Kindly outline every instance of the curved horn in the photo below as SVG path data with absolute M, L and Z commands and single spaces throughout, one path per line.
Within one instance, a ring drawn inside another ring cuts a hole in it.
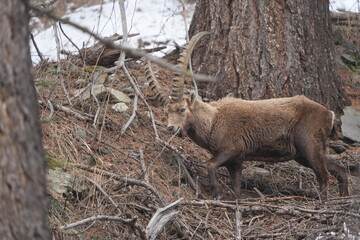
M 191 57 L 192 52 L 194 49 L 199 40 L 205 35 L 209 34 L 209 32 L 200 32 L 193 36 L 192 38 L 188 43 L 184 49 L 180 54 L 178 61 L 177 67 L 181 68 L 183 71 L 187 70 L 188 64 Z M 175 76 L 173 80 L 172 87 L 171 100 L 174 102 L 178 102 L 182 100 L 184 91 L 184 80 L 185 76 L 184 75 L 179 73 L 175 73 Z
M 170 100 L 168 95 L 165 92 L 159 83 L 153 71 L 151 63 L 148 59 L 146 62 L 144 62 L 145 73 L 147 81 L 151 90 L 155 95 L 155 100 L 159 102 L 160 102 L 160 104 L 164 106 Z

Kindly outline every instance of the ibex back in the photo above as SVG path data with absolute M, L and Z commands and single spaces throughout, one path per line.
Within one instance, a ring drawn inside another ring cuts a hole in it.
M 233 98 L 227 98 L 209 103 L 204 102 L 196 98 L 196 94 L 192 94 L 188 97 L 183 96 L 184 77 L 177 75 L 173 82 L 171 98 L 167 97 L 160 88 L 149 66 L 147 73 L 151 88 L 157 92 L 157 97 L 165 106 L 168 117 L 168 130 L 175 134 L 189 136 L 195 143 L 211 152 L 213 157 L 207 161 L 207 167 L 213 191 L 213 198 L 221 199 L 221 187 L 217 180 L 216 173 L 217 168 L 224 166 L 228 169 L 234 193 L 239 198 L 240 193 L 242 165 L 243 161 L 261 161 L 274 162 L 287 161 L 293 159 L 302 165 L 313 169 L 319 183 L 320 197 L 325 200 L 327 196 L 327 188 L 329 179 L 328 172 L 335 176 L 339 183 L 340 196 L 348 196 L 348 184 L 346 168 L 325 156 L 326 141 L 332 131 L 334 118 L 334 113 L 323 106 L 303 96 L 298 96 L 287 98 L 279 98 L 255 101 L 249 101 Z M 179 66 L 185 70 L 192 50 L 199 38 L 206 33 L 198 33 L 189 43 L 179 61 Z

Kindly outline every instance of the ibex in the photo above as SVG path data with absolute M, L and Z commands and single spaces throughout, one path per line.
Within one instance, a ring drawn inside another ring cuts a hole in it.
M 214 199 L 221 199 L 221 187 L 217 180 L 216 173 L 217 168 L 224 166 L 228 169 L 233 191 L 236 197 L 240 197 L 241 175 L 243 161 L 257 161 L 276 162 L 287 161 L 293 159 L 302 165 L 313 169 L 319 184 L 320 199 L 327 199 L 327 188 L 329 179 L 328 172 L 338 179 L 340 196 L 348 196 L 348 182 L 346 168 L 325 156 L 326 141 L 332 131 L 335 114 L 323 106 L 303 96 L 253 101 L 249 101 L 233 98 L 227 98 L 217 101 L 206 103 L 196 97 L 196 94 L 190 94 L 188 97 L 184 96 L 184 76 L 177 73 L 173 80 L 171 96 L 167 96 L 157 81 L 152 70 L 150 63 L 148 61 L 146 74 L 150 87 L 155 93 L 157 98 L 165 107 L 168 117 L 168 124 L 167 129 L 174 134 L 187 135 L 198 145 L 210 151 L 213 157 L 207 161 L 207 168 L 213 192 Z M 182 69 L 186 70 L 193 49 L 200 38 L 207 33 L 201 32 L 194 36 L 179 56 L 178 66 Z

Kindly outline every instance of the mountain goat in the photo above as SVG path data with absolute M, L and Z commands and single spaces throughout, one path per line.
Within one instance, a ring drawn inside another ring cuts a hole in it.
M 274 162 L 287 161 L 293 159 L 300 164 L 313 169 L 319 184 L 320 199 L 326 199 L 329 177 L 328 172 L 338 179 L 340 196 L 348 196 L 348 184 L 346 168 L 325 156 L 326 141 L 333 128 L 334 113 L 323 106 L 303 96 L 252 101 L 233 98 L 227 98 L 217 101 L 206 103 L 199 99 L 193 93 L 189 97 L 184 96 L 184 76 L 177 74 L 173 80 L 171 97 L 168 97 L 158 83 L 148 62 L 146 73 L 150 87 L 155 93 L 157 98 L 165 107 L 168 117 L 168 130 L 174 134 L 187 135 L 197 144 L 211 153 L 213 157 L 207 161 L 207 168 L 213 192 L 213 198 L 221 199 L 221 188 L 216 176 L 216 170 L 223 165 L 228 169 L 233 191 L 238 198 L 240 193 L 242 165 L 243 161 L 259 161 Z M 201 32 L 193 37 L 179 57 L 178 65 L 181 69 L 186 70 L 193 49 L 200 38 L 207 33 Z

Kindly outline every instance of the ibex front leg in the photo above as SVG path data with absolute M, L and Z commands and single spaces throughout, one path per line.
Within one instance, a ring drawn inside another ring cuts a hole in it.
M 225 165 L 227 161 L 228 161 L 233 157 L 236 155 L 232 153 L 221 152 L 212 158 L 208 160 L 207 164 L 207 168 L 210 180 L 211 185 L 213 189 L 213 198 L 217 200 L 221 199 L 222 195 L 221 187 L 219 183 L 218 182 L 216 175 L 216 170 L 221 166 Z

